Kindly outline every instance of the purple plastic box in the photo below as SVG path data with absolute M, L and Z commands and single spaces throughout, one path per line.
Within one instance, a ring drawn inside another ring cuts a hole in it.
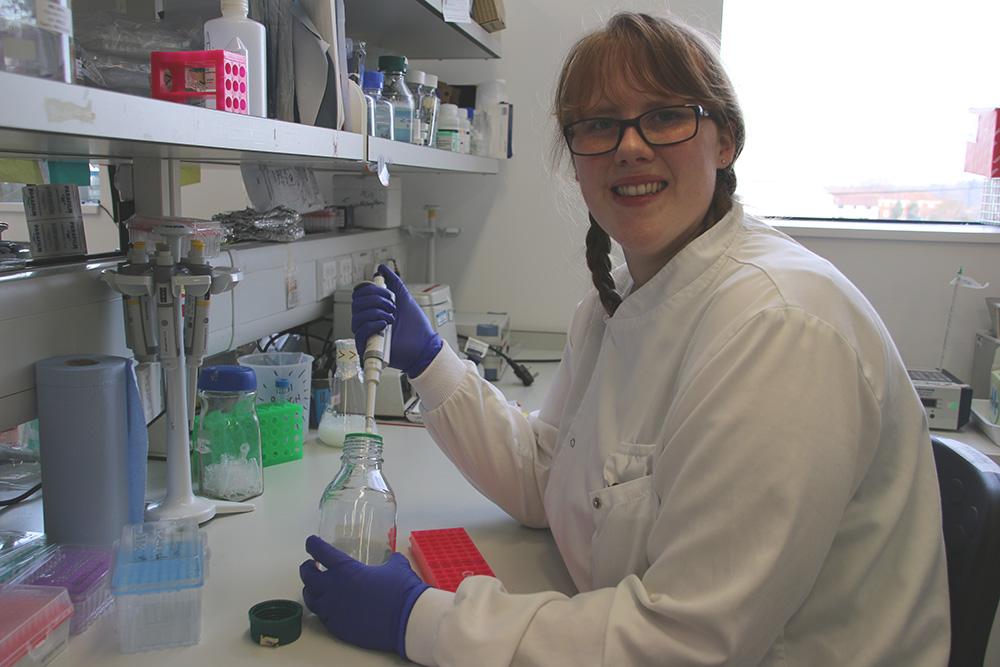
M 112 561 L 112 550 L 108 548 L 84 546 L 60 545 L 36 567 L 17 579 L 18 584 L 66 588 L 74 607 L 70 630 L 73 635 L 83 632 L 105 609 L 112 600 L 110 589 L 110 573 Z

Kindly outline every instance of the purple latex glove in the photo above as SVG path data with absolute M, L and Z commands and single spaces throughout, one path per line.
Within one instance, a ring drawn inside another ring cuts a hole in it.
M 385 278 L 386 288 L 380 287 L 372 283 L 362 283 L 354 289 L 352 301 L 352 328 L 359 353 L 363 360 L 364 350 L 368 339 L 389 325 L 393 325 L 389 363 L 391 367 L 402 371 L 412 378 L 422 373 L 433 360 L 442 347 L 443 342 L 400 278 L 391 269 L 381 264 L 376 272 Z
M 300 577 L 304 584 L 303 599 L 307 607 L 318 616 L 330 633 L 342 640 L 363 648 L 396 652 L 405 659 L 405 631 L 409 616 L 417 599 L 429 586 L 414 573 L 407 559 L 400 553 L 394 552 L 386 563 L 376 566 L 364 565 L 313 534 L 306 541 L 306 550 L 313 558 L 300 564 Z M 318 569 L 317 563 L 322 564 L 327 570 Z

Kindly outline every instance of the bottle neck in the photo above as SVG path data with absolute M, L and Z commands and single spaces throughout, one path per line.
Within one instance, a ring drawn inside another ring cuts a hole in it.
M 343 447 L 342 460 L 343 464 L 361 465 L 371 467 L 380 468 L 383 461 L 382 452 L 382 444 L 375 442 L 363 442 L 345 442 Z
M 347 379 L 360 375 L 362 371 L 360 364 L 356 362 L 352 364 L 341 364 L 336 367 L 335 376 L 336 378 Z

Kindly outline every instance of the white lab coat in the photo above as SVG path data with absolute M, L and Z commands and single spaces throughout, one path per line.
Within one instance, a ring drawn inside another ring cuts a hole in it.
M 579 305 L 554 385 L 541 410 L 527 417 L 446 346 L 414 384 L 421 397 L 425 424 L 444 452 L 478 489 L 525 525 L 549 528 L 580 594 L 569 597 L 553 592 L 512 596 L 492 577 L 467 578 L 455 594 L 432 590 L 420 597 L 407 624 L 406 648 L 410 659 L 429 665 L 604 665 L 842 667 L 891 666 L 944 667 L 949 648 L 948 593 L 937 480 L 924 413 L 889 335 L 871 305 L 832 265 L 760 221 L 745 216 L 740 205 L 675 256 L 658 274 L 632 294 L 626 271 L 616 274 L 625 299 L 612 319 L 606 316 L 594 291 Z

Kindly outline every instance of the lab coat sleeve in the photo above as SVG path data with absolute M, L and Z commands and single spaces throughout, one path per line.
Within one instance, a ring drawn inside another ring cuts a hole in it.
M 433 439 L 473 486 L 521 523 L 533 527 L 547 527 L 542 499 L 558 435 L 558 426 L 571 376 L 573 340 L 580 317 L 578 308 L 553 384 L 541 409 L 527 414 L 518 404 L 508 401 L 499 389 L 480 377 L 473 362 L 460 360 L 446 343 L 427 369 L 411 381 L 420 396 L 424 422 Z
M 618 585 L 568 597 L 553 592 L 509 595 L 495 578 L 475 577 L 465 580 L 453 597 L 429 598 L 422 627 L 433 627 L 433 650 L 418 654 L 427 665 L 668 665 L 672 667 L 751 666 L 760 662 L 808 594 L 831 547 L 845 509 L 871 457 L 881 424 L 880 406 L 854 349 L 829 325 L 799 310 L 780 308 L 758 314 L 678 378 L 681 387 L 664 411 L 666 444 L 650 475 L 624 484 L 650 483 L 657 502 L 653 522 L 645 539 L 649 567 L 639 576 L 628 574 Z

